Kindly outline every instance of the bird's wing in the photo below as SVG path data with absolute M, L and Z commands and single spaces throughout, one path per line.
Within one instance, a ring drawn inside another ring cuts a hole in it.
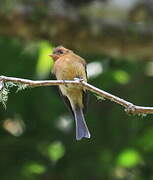
M 73 112 L 69 99 L 65 96 L 63 95 L 59 87 L 59 92 L 64 102 L 68 107 L 68 108 L 74 117 L 74 112 Z
M 83 109 L 83 113 L 86 113 L 87 107 L 88 105 L 89 95 L 88 91 L 84 90 L 82 91 L 83 93 L 83 106 L 84 104 Z

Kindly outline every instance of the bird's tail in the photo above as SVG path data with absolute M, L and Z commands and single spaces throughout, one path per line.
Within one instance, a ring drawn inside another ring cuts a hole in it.
M 82 108 L 77 106 L 76 108 L 75 106 L 74 115 L 76 123 L 76 139 L 79 140 L 83 138 L 83 137 L 88 138 L 90 138 L 90 133 L 86 124 L 83 113 Z

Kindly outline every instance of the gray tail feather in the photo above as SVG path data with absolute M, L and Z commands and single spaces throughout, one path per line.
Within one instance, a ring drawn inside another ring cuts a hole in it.
M 76 107 L 74 111 L 74 113 L 76 124 L 76 138 L 77 140 L 81 140 L 83 137 L 86 138 L 90 138 L 90 133 L 86 124 L 83 113 L 82 109 L 80 107 Z

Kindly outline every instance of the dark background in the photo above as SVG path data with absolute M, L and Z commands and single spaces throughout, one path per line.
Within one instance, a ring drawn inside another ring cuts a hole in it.
M 95 0 L 86 1 L 80 0 L 75 1 L 65 0 L 0 0 L 0 74 L 3 75 L 37 80 L 49 79 L 53 78 L 50 71 L 53 64 L 52 60 L 48 56 L 54 46 L 61 45 L 71 49 L 78 54 L 86 59 L 90 73 L 89 82 L 93 85 L 138 105 L 149 106 L 153 106 L 153 16 L 153 2 L 150 0 L 105 0 L 101 1 Z M 27 89 L 15 93 L 17 88 L 13 87 L 10 91 L 6 109 L 0 104 L 0 180 L 7 180 L 94 180 L 153 180 L 153 115 L 141 116 L 131 116 L 125 113 L 123 108 L 118 105 L 107 100 L 100 100 L 90 92 L 90 99 L 86 119 L 89 128 L 91 132 L 91 139 L 84 139 L 80 141 L 75 141 L 75 123 L 60 97 L 56 87 L 43 87 Z

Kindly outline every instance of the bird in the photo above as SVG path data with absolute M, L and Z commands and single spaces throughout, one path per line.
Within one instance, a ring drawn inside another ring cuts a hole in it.
M 73 51 L 66 48 L 62 46 L 56 46 L 58 47 L 54 48 L 52 54 L 49 54 L 50 58 L 51 56 L 54 61 L 54 64 L 52 70 L 52 72 L 55 76 L 57 80 L 71 80 L 80 79 L 86 82 L 87 82 L 87 79 L 86 64 L 85 60 L 73 52 Z M 87 106 L 87 90 L 83 87 L 70 84 L 66 85 L 59 85 L 59 87 L 60 93 L 63 98 L 65 102 L 68 106 L 75 120 L 76 128 L 76 140 L 80 140 L 83 138 L 90 138 L 90 135 L 91 136 L 86 123 L 85 121 L 84 114 L 86 110 Z

